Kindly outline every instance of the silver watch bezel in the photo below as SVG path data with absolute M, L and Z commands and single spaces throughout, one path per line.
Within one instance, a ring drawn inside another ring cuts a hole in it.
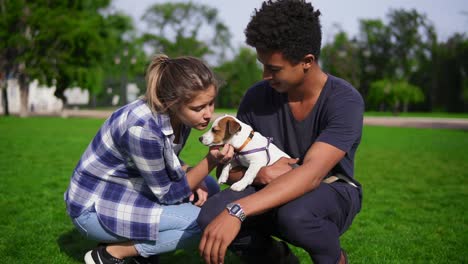
M 226 207 L 227 211 L 228 209 L 229 214 L 236 217 L 242 222 L 246 219 L 246 216 L 240 204 L 234 203 L 229 203 Z M 237 212 L 235 212 L 234 213 L 233 208 L 237 207 L 239 208 Z

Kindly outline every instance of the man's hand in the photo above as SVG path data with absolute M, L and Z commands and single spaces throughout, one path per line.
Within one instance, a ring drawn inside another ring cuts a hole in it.
M 221 213 L 206 227 L 201 239 L 199 246 L 200 255 L 202 256 L 207 264 L 220 264 L 224 263 L 224 258 L 228 247 L 240 231 L 241 223 L 239 219 L 231 215 L 225 210 Z
M 298 162 L 298 159 L 282 157 L 278 160 L 269 166 L 262 167 L 258 173 L 256 179 L 255 177 L 254 183 L 260 185 L 264 185 L 268 184 L 275 179 L 280 176 L 288 172 L 293 169 L 292 166 Z

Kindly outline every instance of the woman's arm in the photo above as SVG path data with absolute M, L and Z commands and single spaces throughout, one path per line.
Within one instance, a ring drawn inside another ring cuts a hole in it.
M 220 163 L 225 163 L 231 160 L 234 152 L 234 148 L 230 145 L 226 144 L 222 149 L 214 147 L 210 148 L 207 154 L 197 165 L 190 169 L 187 173 L 187 179 L 190 189 L 194 190 L 200 183 L 209 173 L 211 171 Z

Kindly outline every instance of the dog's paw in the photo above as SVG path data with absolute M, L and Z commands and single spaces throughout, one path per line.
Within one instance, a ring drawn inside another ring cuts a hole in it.
M 232 184 L 230 188 L 235 191 L 241 191 L 243 190 L 248 186 L 242 182 L 238 182 L 233 184 Z
M 222 184 L 226 183 L 226 180 L 219 178 L 218 180 L 218 184 Z

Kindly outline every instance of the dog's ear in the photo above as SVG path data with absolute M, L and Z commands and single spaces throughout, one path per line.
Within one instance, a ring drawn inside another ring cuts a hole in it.
M 232 135 L 241 130 L 241 127 L 239 123 L 234 120 L 229 120 L 227 123 L 227 131 L 228 131 L 230 135 Z

